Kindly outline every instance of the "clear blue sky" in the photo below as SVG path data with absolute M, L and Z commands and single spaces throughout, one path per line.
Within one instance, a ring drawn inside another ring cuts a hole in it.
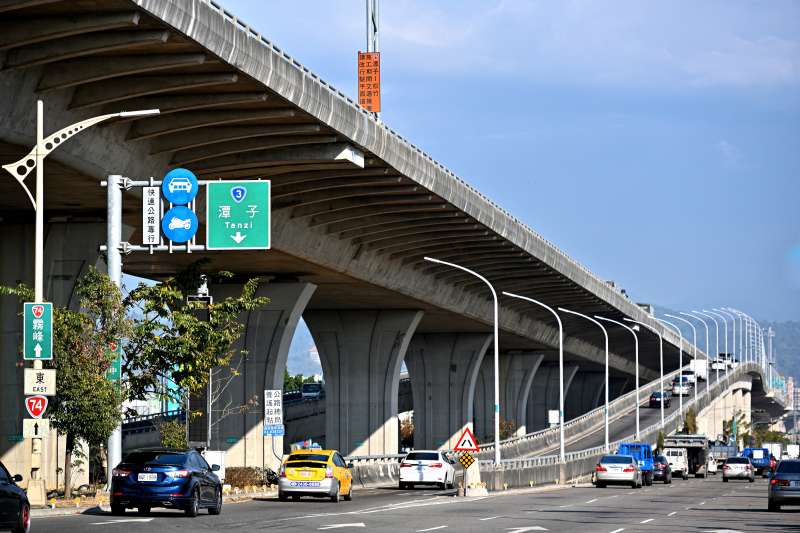
M 682 309 L 726 305 L 741 308 L 760 320 L 800 320 L 800 1 L 664 1 L 383 0 L 381 8 L 384 121 L 603 278 L 616 280 L 636 300 Z M 221 0 L 227 8 L 328 81 L 350 95 L 356 95 L 356 52 L 365 46 L 364 0 Z

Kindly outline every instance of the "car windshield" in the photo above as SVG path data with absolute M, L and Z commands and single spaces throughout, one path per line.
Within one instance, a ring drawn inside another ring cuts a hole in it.
M 796 474 L 800 474 L 800 461 L 783 460 L 779 464 L 777 469 L 777 473 Z
M 736 457 L 732 458 L 728 458 L 726 461 L 727 464 L 749 464 L 749 460 L 746 458 L 739 457 Z
M 633 458 L 631 456 L 619 455 L 607 455 L 602 458 L 601 461 L 602 464 L 630 464 L 633 462 Z
M 138 464 L 165 465 L 182 465 L 186 461 L 187 453 L 157 451 L 134 452 L 125 457 L 123 462 L 127 463 Z
M 416 461 L 425 460 L 431 460 L 435 461 L 440 460 L 439 454 L 434 452 L 413 452 L 406 455 L 406 460 L 418 460 Z
M 287 468 L 317 468 L 321 469 L 327 467 L 327 464 L 322 462 L 310 461 L 296 460 L 298 461 L 292 461 L 287 463 Z
M 291 454 L 286 462 L 301 461 L 310 461 L 327 462 L 329 457 L 327 454 Z

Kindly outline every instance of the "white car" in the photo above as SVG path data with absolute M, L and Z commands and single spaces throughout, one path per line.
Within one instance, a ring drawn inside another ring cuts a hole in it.
M 168 225 L 169 229 L 175 229 L 182 228 L 187 230 L 191 228 L 192 223 L 190 219 L 185 220 L 173 217 Z
M 442 452 L 434 450 L 417 450 L 409 453 L 401 462 L 400 469 L 399 489 L 408 489 L 416 485 L 436 485 L 441 489 L 454 488 L 455 472 L 454 463 Z
M 720 360 L 716 360 L 711 363 L 711 370 L 716 370 L 725 371 L 727 368 L 727 363 L 724 361 Z
M 691 385 L 686 377 L 682 382 L 677 379 L 673 381 L 672 394 L 676 396 L 688 396 L 691 392 Z
M 688 370 L 684 370 L 681 375 L 691 384 L 695 386 L 697 378 L 694 371 Z
M 169 182 L 168 187 L 169 191 L 173 193 L 179 191 L 191 192 L 192 188 L 192 183 L 190 179 L 186 177 L 176 177 Z

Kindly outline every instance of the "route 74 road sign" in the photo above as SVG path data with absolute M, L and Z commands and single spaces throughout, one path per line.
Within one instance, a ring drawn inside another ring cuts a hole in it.
M 270 222 L 271 218 L 271 181 L 238 180 L 240 181 L 231 181 L 208 182 L 206 193 L 206 246 L 208 250 L 266 250 L 271 248 Z
M 51 360 L 53 356 L 53 316 L 52 303 L 37 303 L 25 302 L 23 308 L 24 325 L 23 344 L 23 360 Z

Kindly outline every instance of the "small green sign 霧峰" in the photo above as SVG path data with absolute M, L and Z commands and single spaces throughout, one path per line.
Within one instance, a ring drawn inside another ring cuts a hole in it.
M 238 180 L 230 181 L 209 182 L 206 186 L 206 246 L 208 250 L 265 250 L 271 247 L 270 221 L 271 217 L 270 209 L 271 181 Z
M 119 341 L 110 341 L 108 349 L 109 355 L 114 357 L 107 371 L 106 376 L 109 381 L 119 381 L 121 376 L 121 364 L 122 360 L 121 353 L 121 345 Z
M 53 314 L 52 303 L 37 303 L 25 302 L 23 308 L 24 324 L 23 347 L 23 360 L 51 360 L 53 356 Z

